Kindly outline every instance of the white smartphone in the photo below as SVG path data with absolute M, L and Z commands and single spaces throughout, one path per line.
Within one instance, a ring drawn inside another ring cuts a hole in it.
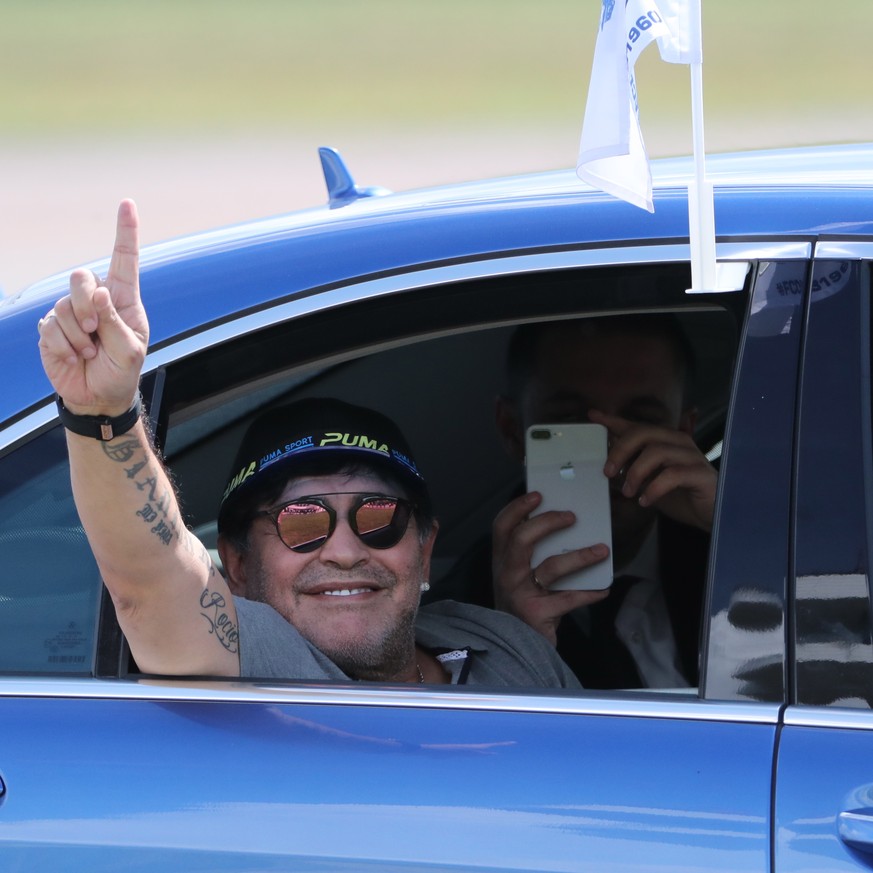
M 532 560 L 533 568 L 547 557 L 599 543 L 604 543 L 611 549 L 608 559 L 549 584 L 550 590 L 601 590 L 610 586 L 613 580 L 611 519 L 610 515 L 609 482 L 603 471 L 607 453 L 607 432 L 604 426 L 597 424 L 565 424 L 535 424 L 526 431 L 526 475 L 528 491 L 539 491 L 543 500 L 534 514 L 550 510 L 572 510 L 577 517 L 574 524 L 543 539 L 534 549 Z

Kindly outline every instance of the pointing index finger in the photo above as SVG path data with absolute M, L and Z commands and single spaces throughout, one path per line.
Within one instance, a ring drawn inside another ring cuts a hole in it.
M 117 217 L 116 237 L 106 284 L 117 305 L 132 302 L 138 297 L 139 225 L 137 209 L 133 200 L 124 199 L 119 206 Z

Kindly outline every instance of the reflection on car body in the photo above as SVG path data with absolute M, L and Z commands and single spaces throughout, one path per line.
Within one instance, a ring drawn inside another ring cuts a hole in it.
M 337 396 L 377 407 L 400 422 L 427 473 L 442 524 L 433 582 L 476 543 L 518 483 L 500 449 L 490 415 L 510 331 L 528 321 L 630 312 L 675 312 L 699 353 L 697 441 L 719 463 L 719 490 L 708 564 L 698 689 L 567 693 L 289 682 L 265 684 L 143 677 L 129 655 L 72 505 L 64 439 L 36 351 L 36 323 L 65 288 L 66 276 L 53 277 L 0 304 L 0 346 L 9 378 L 0 399 L 0 856 L 7 869 L 111 871 L 135 864 L 165 870 L 378 869 L 651 870 L 856 870 L 868 864 L 873 845 L 871 684 L 870 497 L 873 492 L 870 403 L 873 146 L 714 157 L 708 165 L 716 191 L 717 257 L 737 278 L 731 291 L 689 295 L 686 189 L 691 162 L 673 159 L 655 165 L 655 213 L 651 216 L 580 185 L 570 172 L 390 195 L 351 190 L 328 206 L 150 247 L 142 258 L 142 285 L 153 334 L 141 386 L 158 441 L 182 491 L 188 522 L 210 546 L 220 489 L 239 435 L 254 412 L 273 403 L 304 396 Z

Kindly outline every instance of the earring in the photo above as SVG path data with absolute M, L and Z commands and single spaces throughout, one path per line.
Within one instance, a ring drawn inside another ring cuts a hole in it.
M 429 582 L 425 581 L 421 583 L 420 588 L 421 592 L 426 592 L 430 590 L 430 586 Z

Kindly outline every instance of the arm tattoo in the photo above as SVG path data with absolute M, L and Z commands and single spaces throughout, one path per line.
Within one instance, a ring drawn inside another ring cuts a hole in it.
M 227 614 L 226 609 L 227 604 L 223 595 L 219 592 L 211 591 L 206 587 L 200 596 L 201 615 L 206 619 L 209 625 L 209 633 L 213 634 L 222 646 L 228 651 L 235 654 L 239 653 L 239 630 Z
M 111 441 L 103 444 L 104 453 L 113 462 L 127 465 L 124 471 L 126 476 L 139 491 L 144 493 L 146 501 L 135 514 L 150 526 L 150 531 L 162 544 L 169 546 L 175 538 L 188 553 L 194 556 L 205 565 L 211 579 L 215 575 L 216 569 L 207 549 L 188 530 L 181 519 L 178 500 L 169 471 L 161 466 L 156 452 L 150 457 L 153 446 L 144 446 L 140 440 L 126 435 L 116 441 Z M 162 471 L 170 488 L 164 486 L 159 478 Z

